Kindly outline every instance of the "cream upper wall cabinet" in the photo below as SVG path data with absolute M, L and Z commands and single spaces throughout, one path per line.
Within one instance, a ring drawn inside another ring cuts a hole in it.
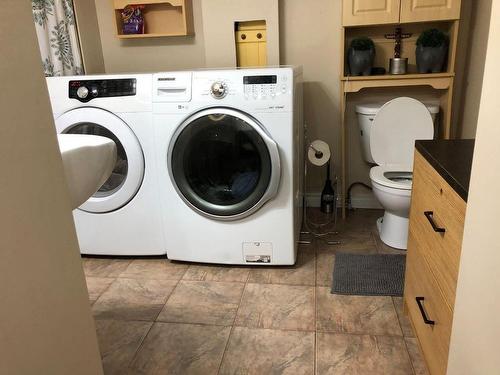
M 401 10 L 400 17 L 401 23 L 444 20 L 456 20 L 460 18 L 460 0 L 401 0 Z
M 343 0 L 343 26 L 352 26 L 405 23 L 446 20 L 456 20 L 460 18 L 460 6 L 461 0 Z
M 355 26 L 362 25 L 383 24 L 398 23 L 400 14 L 400 0 L 343 0 L 343 26 Z

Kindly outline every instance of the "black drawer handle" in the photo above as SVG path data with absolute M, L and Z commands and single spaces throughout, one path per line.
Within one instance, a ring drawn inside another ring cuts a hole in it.
M 435 323 L 435 321 L 428 319 L 425 311 L 422 305 L 423 300 L 424 302 L 424 297 L 416 297 L 416 301 L 423 319 L 425 324 L 432 325 L 436 324 Z
M 433 216 L 433 211 L 425 211 L 424 214 L 431 225 L 434 231 L 437 232 L 443 233 L 447 230 L 444 229 L 446 228 L 438 227 L 434 221 Z

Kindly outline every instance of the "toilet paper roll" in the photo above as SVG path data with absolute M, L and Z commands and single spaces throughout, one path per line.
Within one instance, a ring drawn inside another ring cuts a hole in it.
M 322 166 L 326 164 L 330 160 L 331 154 L 330 148 L 328 144 L 321 140 L 315 140 L 309 145 L 308 152 L 308 158 L 310 162 L 314 165 L 318 166 Z

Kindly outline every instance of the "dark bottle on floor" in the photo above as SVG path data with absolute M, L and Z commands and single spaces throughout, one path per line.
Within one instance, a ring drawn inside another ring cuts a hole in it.
M 321 212 L 326 213 L 333 213 L 335 208 L 335 192 L 332 186 L 332 183 L 330 177 L 330 162 L 328 162 L 326 167 L 327 169 L 327 176 L 324 187 L 321 194 L 321 203 L 320 208 Z

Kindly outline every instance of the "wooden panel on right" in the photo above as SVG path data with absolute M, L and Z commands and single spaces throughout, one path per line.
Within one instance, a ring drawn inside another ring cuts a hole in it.
M 466 203 L 420 152 L 416 151 L 415 156 L 410 214 L 404 297 L 405 310 L 408 314 L 431 375 L 442 375 L 446 374 L 450 338 L 451 334 L 456 287 L 459 270 L 461 247 L 466 207 Z
M 460 17 L 460 10 L 461 0 L 401 0 L 400 23 L 423 22 L 445 20 L 458 20 Z
M 441 289 L 446 302 L 451 310 L 453 310 L 458 275 L 466 207 L 466 203 L 427 162 L 417 151 L 414 163 L 413 187 L 410 217 L 410 230 L 418 240 L 421 254 L 426 260 L 435 277 L 437 283 Z M 447 232 L 443 233 L 435 232 L 430 221 L 443 228 Z M 426 217 L 426 212 L 432 212 L 432 216 Z

